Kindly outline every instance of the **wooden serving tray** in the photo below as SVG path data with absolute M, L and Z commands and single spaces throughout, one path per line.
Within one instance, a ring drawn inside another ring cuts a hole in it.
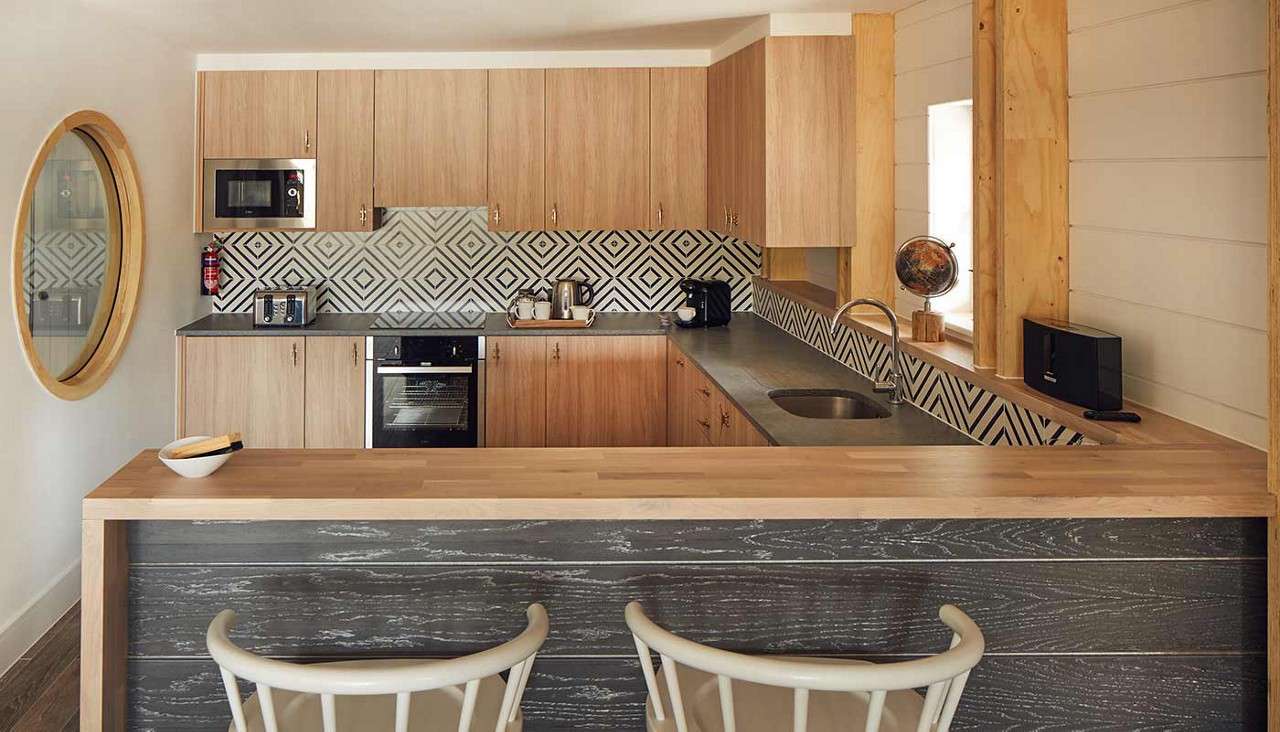
M 595 321 L 595 313 L 594 310 L 587 320 L 556 319 L 538 320 L 517 320 L 508 315 L 507 320 L 508 326 L 514 329 L 579 329 L 591 327 Z

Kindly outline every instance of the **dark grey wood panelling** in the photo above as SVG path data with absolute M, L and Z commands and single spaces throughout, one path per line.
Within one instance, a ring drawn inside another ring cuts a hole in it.
M 1076 732 L 1183 730 L 1251 730 L 1265 727 L 1265 656 L 1151 656 L 986 657 L 974 672 L 953 729 L 962 731 L 1021 730 Z M 524 707 L 528 732 L 559 730 L 643 730 L 643 682 L 636 662 L 630 658 L 578 659 L 540 659 L 534 669 Z M 214 664 L 207 660 L 133 660 L 129 669 L 129 729 L 145 732 L 188 730 L 226 731 L 230 716 Z
M 1198 557 L 1265 557 L 1265 521 L 1250 519 L 1063 519 L 1057 520 L 733 521 L 711 522 L 667 521 L 617 522 L 585 521 L 467 522 L 137 522 L 130 525 L 131 560 L 148 563 L 451 562 L 730 561 L 961 559 Z
M 948 601 L 966 609 L 984 630 L 991 652 L 1229 651 L 1259 648 L 1265 643 L 1265 561 L 1134 561 L 849 563 L 845 564 L 521 566 L 393 566 L 389 567 L 287 566 L 135 567 L 130 576 L 131 654 L 163 656 L 203 653 L 206 625 L 217 612 L 228 607 L 241 613 L 239 638 L 259 653 L 355 654 L 376 650 L 449 655 L 474 651 L 519 631 L 524 621 L 521 609 L 532 600 L 545 603 L 552 619 L 547 653 L 626 653 L 632 646 L 621 612 L 628 600 L 641 600 L 659 622 L 690 638 L 738 649 L 777 652 L 919 653 L 939 650 L 950 636 L 936 618 L 937 609 Z

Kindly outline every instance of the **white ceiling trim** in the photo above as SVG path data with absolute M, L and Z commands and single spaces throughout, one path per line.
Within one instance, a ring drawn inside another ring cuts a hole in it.
M 761 16 L 714 48 L 688 49 L 557 51 L 373 52 L 297 53 L 201 53 L 196 55 L 196 70 L 203 71 L 266 70 L 413 69 L 558 68 L 627 68 L 708 66 L 766 36 L 827 35 L 852 35 L 852 15 L 845 13 L 778 13 Z

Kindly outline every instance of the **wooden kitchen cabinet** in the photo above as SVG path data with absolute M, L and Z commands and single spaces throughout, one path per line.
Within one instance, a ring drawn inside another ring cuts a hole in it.
M 315 336 L 305 338 L 305 375 L 304 446 L 308 448 L 364 448 L 364 376 L 365 338 L 358 336 L 323 337 Z
M 304 424 L 306 340 L 302 337 L 278 336 L 248 336 L 244 337 L 185 337 L 182 344 L 183 377 L 179 436 L 216 435 L 237 431 L 242 432 L 245 447 L 300 448 L 304 446 Z
M 757 447 L 770 446 L 770 442 L 722 391 L 715 389 L 712 417 L 714 421 L 711 430 L 713 446 L 721 447 Z
M 317 71 L 221 71 L 199 73 L 202 154 L 205 159 L 237 158 L 315 158 L 317 153 Z
M 375 205 L 380 207 L 483 206 L 487 201 L 487 134 L 488 72 L 484 70 L 384 70 L 376 72 L 374 141 L 375 151 Z
M 485 427 L 486 447 L 544 447 L 547 443 L 547 338 L 538 336 L 491 336 L 486 339 L 486 390 Z
M 846 36 L 790 36 L 765 38 L 713 65 L 709 70 L 708 93 L 708 175 L 709 225 L 714 231 L 770 247 L 815 247 L 850 246 L 853 242 L 852 207 L 853 125 L 853 39 Z
M 369 231 L 373 230 L 374 156 L 374 116 L 375 72 L 368 70 L 354 71 L 319 71 L 317 86 L 317 229 L 325 231 Z
M 663 446 L 667 444 L 667 367 L 667 340 L 665 336 L 567 336 L 547 338 L 547 445 L 551 447 L 626 446 Z
M 707 68 L 653 68 L 650 73 L 650 230 L 703 229 L 707 222 L 707 113 L 708 89 Z
M 489 71 L 488 191 L 489 229 L 495 231 L 525 231 L 544 229 L 546 219 L 545 192 L 545 148 L 546 72 L 541 69 L 495 69 Z
M 591 69 L 551 69 L 546 71 L 546 184 L 547 228 L 553 230 L 608 229 L 645 229 L 649 222 L 649 136 L 650 108 L 649 69 Z

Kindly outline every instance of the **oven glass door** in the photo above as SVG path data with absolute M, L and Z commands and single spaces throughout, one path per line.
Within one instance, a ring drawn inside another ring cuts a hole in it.
M 373 368 L 371 431 L 372 447 L 475 447 L 478 443 L 477 375 L 474 366 L 402 366 L 375 364 Z

